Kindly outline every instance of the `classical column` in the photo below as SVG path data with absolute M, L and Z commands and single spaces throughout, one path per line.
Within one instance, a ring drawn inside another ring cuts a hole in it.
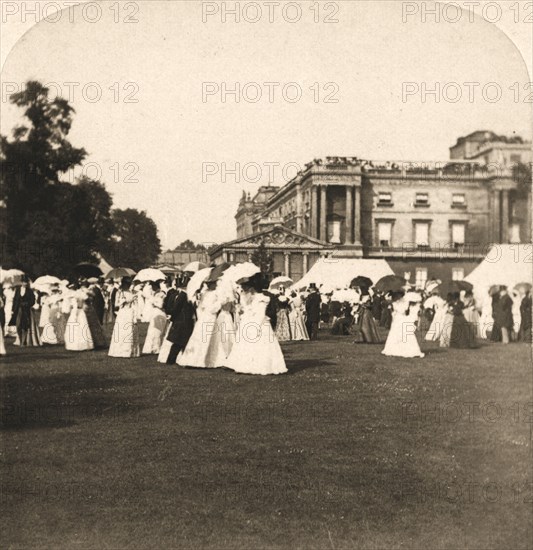
M 494 237 L 493 240 L 496 244 L 501 242 L 501 227 L 500 204 L 500 190 L 493 190 L 493 204 L 492 219 L 493 232 Z
M 290 277 L 290 252 L 284 252 L 284 266 L 285 276 Z
M 361 190 L 359 186 L 354 187 L 355 195 L 355 212 L 354 235 L 354 243 L 360 245 L 361 243 L 361 233 L 360 229 L 361 221 L 361 202 L 360 198 L 361 194 Z
M 303 275 L 305 275 L 307 273 L 308 269 L 308 257 L 309 253 L 307 252 L 302 252 L 303 262 Z
M 303 218 L 302 195 L 301 184 L 298 182 L 296 190 L 296 232 L 303 232 Z
M 317 226 L 318 212 L 317 210 L 318 206 L 318 188 L 315 186 L 311 186 L 311 209 L 310 213 L 311 233 L 311 237 L 318 238 L 318 230 Z
M 326 223 L 327 207 L 327 187 L 324 185 L 320 185 L 320 221 L 319 238 L 324 241 L 327 241 L 327 227 Z
M 501 208 L 502 216 L 501 227 L 502 231 L 501 242 L 504 243 L 509 243 L 509 190 L 502 190 L 502 203 Z
M 345 230 L 346 234 L 345 239 L 345 244 L 349 245 L 353 243 L 353 187 L 349 185 L 346 188 L 346 207 Z

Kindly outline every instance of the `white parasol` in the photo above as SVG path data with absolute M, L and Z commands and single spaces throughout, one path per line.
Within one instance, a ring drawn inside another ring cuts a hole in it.
M 147 268 L 141 270 L 135 275 L 134 280 L 141 282 L 153 281 L 153 282 L 165 280 L 166 276 L 163 272 L 158 269 L 152 268 Z
M 186 291 L 189 302 L 193 302 L 195 298 L 197 292 L 205 281 L 209 276 L 213 268 L 208 267 L 202 269 L 198 271 L 192 276 L 187 285 Z

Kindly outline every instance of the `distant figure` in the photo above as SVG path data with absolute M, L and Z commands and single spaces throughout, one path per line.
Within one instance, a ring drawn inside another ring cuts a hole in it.
M 29 285 L 29 280 L 27 276 L 23 276 L 21 286 L 16 288 L 13 300 L 13 305 L 11 317 L 9 325 L 16 327 L 17 338 L 14 345 L 27 346 L 41 346 L 38 324 L 33 307 L 36 301 L 36 297 Z
M 525 342 L 532 342 L 532 299 L 530 291 L 526 291 L 521 301 L 520 308 L 521 321 L 520 325 L 519 336 L 519 340 Z
M 306 300 L 305 306 L 307 318 L 306 319 L 306 327 L 310 340 L 314 340 L 318 339 L 318 329 L 320 320 L 321 300 L 316 284 L 312 283 L 308 286 L 310 292 Z
M 502 286 L 499 293 L 499 297 L 493 310 L 494 324 L 494 329 L 498 328 L 499 334 L 496 341 L 500 341 L 504 344 L 509 344 L 513 328 L 514 323 L 512 310 L 513 308 L 513 299 L 508 295 L 507 287 Z
M 392 308 L 392 324 L 384 348 L 381 353 L 388 356 L 405 357 L 424 357 L 425 354 L 421 352 L 415 332 L 416 330 L 416 325 L 413 319 L 413 316 L 409 310 L 410 304 L 404 295 L 403 291 L 391 292 Z

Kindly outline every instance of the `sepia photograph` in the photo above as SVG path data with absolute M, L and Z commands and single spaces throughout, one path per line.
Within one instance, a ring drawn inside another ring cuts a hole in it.
M 0 0 L 0 546 L 8 550 L 533 550 L 533 386 L 532 333 L 533 1 L 278 0 L 274 1 L 130 0 Z

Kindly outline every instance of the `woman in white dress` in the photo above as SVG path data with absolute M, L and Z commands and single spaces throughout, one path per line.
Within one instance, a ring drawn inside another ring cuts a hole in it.
M 222 367 L 226 365 L 227 359 L 230 354 L 235 341 L 236 328 L 233 315 L 235 311 L 235 305 L 237 297 L 232 286 L 223 280 L 219 278 L 215 291 L 218 305 L 220 309 L 217 314 L 206 357 L 206 367 L 211 368 Z
M 227 367 L 239 373 L 265 375 L 286 373 L 287 369 L 281 348 L 272 328 L 270 321 L 266 314 L 266 309 L 271 299 L 261 292 L 261 274 L 259 274 L 240 284 L 242 289 L 240 305 L 241 310 L 237 332 L 236 340 L 226 363 Z
M 6 336 L 15 338 L 17 335 L 16 326 L 10 326 L 9 322 L 12 316 L 13 302 L 14 301 L 15 289 L 12 285 L 8 283 L 4 283 L 3 286 L 5 305 L 4 309 L 5 315 L 5 320 L 4 335 Z
M 40 328 L 42 328 L 41 337 L 41 343 L 49 345 L 57 345 L 59 342 L 55 331 L 55 327 L 53 323 L 53 316 L 55 320 L 58 308 L 58 303 L 59 297 L 57 293 L 54 293 L 50 295 L 44 295 L 41 299 L 41 316 L 39 324 Z
M 427 298 L 424 303 L 424 309 L 433 309 L 434 315 L 430 327 L 425 336 L 425 341 L 439 341 L 444 324 L 447 308 L 446 301 L 436 293 L 434 293 Z
M 131 281 L 131 277 L 124 277 L 121 284 L 121 287 L 117 294 L 116 301 L 118 309 L 114 326 L 108 355 L 112 357 L 132 358 L 140 356 L 140 349 L 137 312 L 137 295 L 130 291 Z
M 304 318 L 304 304 L 301 296 L 298 296 L 296 292 L 292 292 L 291 295 L 290 302 L 291 308 L 289 314 L 289 319 L 291 338 L 293 340 L 301 340 L 308 341 L 309 337 Z
M 217 295 L 215 290 L 216 282 L 206 283 L 200 292 L 197 310 L 197 320 L 190 338 L 183 352 L 177 359 L 176 363 L 181 366 L 201 368 L 208 368 L 207 357 L 211 339 L 214 335 L 214 329 L 220 308 Z
M 144 354 L 159 354 L 166 329 L 167 321 L 166 315 L 164 311 L 163 306 L 165 296 L 165 292 L 159 288 L 154 288 L 154 293 L 150 301 L 151 316 L 142 352 Z
M 410 310 L 410 303 L 405 297 L 403 292 L 392 293 L 392 324 L 384 348 L 381 353 L 388 356 L 407 357 L 424 357 L 425 354 L 421 352 L 416 336 L 416 331 L 415 316 Z
M 65 332 L 65 349 L 71 351 L 85 351 L 94 349 L 94 344 L 87 319 L 86 313 L 84 308 L 87 295 L 83 289 L 78 289 L 72 293 L 70 297 L 71 305 L 71 310 L 68 319 Z

